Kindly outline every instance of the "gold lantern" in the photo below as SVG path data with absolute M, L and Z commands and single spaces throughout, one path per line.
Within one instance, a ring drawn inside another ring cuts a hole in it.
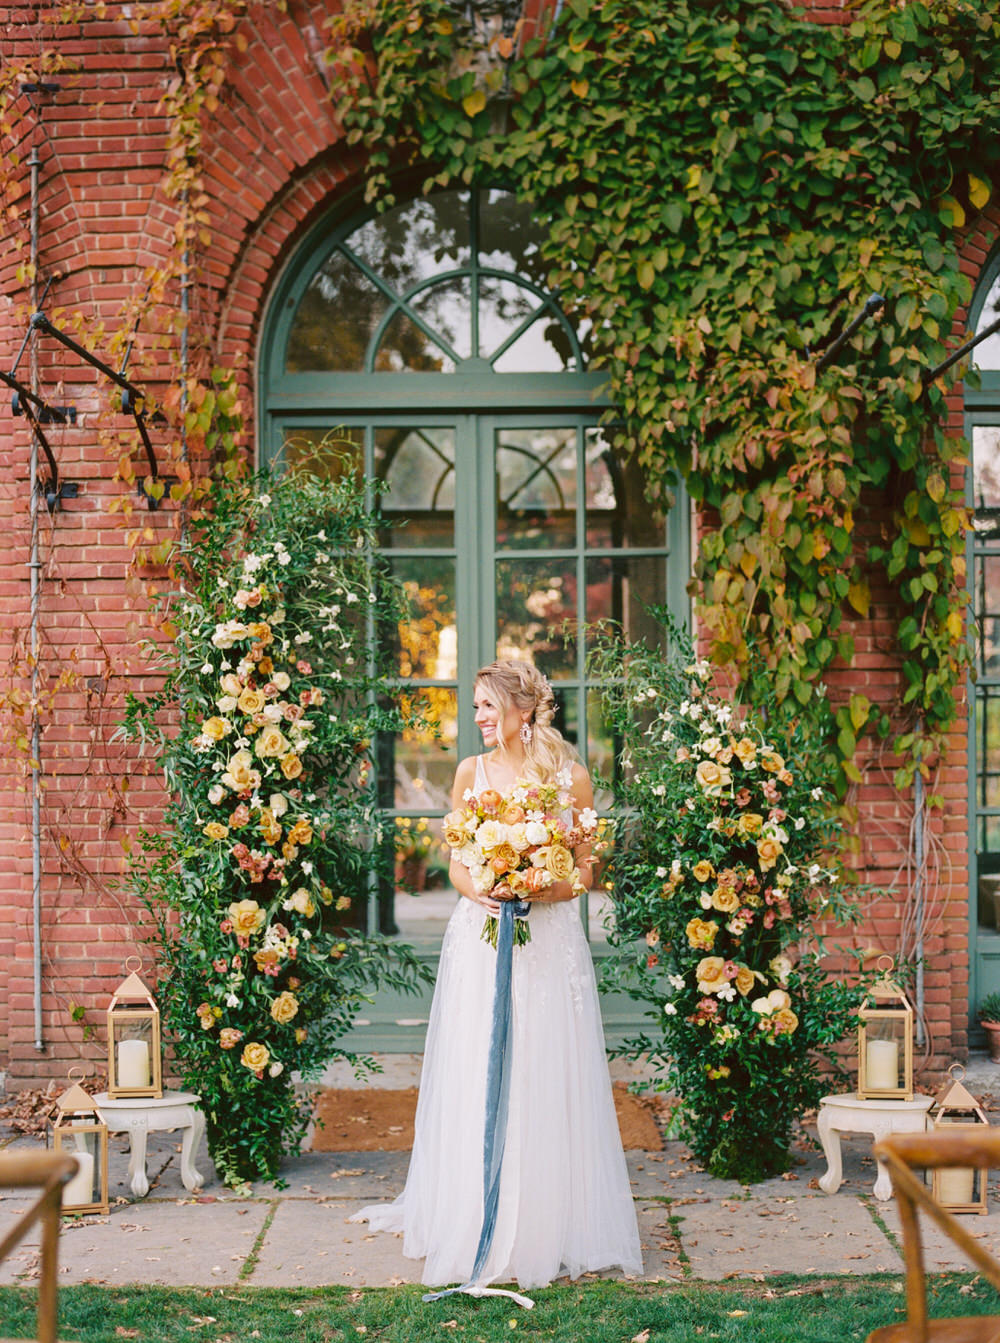
M 62 1211 L 69 1213 L 108 1213 L 108 1131 L 92 1098 L 78 1081 L 57 1099 L 57 1114 L 52 1124 L 53 1147 L 56 1152 L 74 1157 L 78 1164 L 78 1171 L 65 1186 L 62 1197 Z
M 953 1212 L 973 1212 L 985 1215 L 987 1210 L 988 1171 L 979 1168 L 943 1167 L 932 1170 L 932 1197 L 943 1207 Z M 989 1121 L 980 1104 L 961 1083 L 966 1071 L 958 1063 L 949 1068 L 951 1079 L 942 1089 L 936 1098 L 932 1119 L 934 1130 L 945 1129 L 952 1132 L 955 1128 L 975 1129 L 984 1125 L 989 1126 Z
M 882 957 L 878 963 L 884 977 L 872 985 L 858 1011 L 858 1096 L 862 1099 L 889 1099 L 911 1101 L 913 1097 L 913 1047 L 914 1017 L 913 1010 L 904 992 L 887 974 L 892 967 L 891 957 Z
M 156 1002 L 135 970 L 114 992 L 107 1013 L 108 1071 L 108 1096 L 113 1099 L 146 1097 L 162 1098 L 162 1078 L 160 1014 Z M 139 958 L 129 958 L 125 965 L 127 970 Z

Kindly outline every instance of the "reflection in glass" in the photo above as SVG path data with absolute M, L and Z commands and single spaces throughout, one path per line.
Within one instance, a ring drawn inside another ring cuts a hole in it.
M 404 710 L 411 715 L 410 725 L 394 741 L 394 793 L 392 805 L 397 809 L 409 811 L 422 809 L 446 811 L 450 809 L 450 792 L 457 763 L 457 693 L 455 688 L 434 686 L 405 690 L 400 696 Z
M 980 676 L 1000 677 L 1000 553 L 980 554 L 976 568 L 976 583 L 975 605 L 978 672 Z
M 606 620 L 614 622 L 630 642 L 645 641 L 654 646 L 663 640 L 659 626 L 646 608 L 666 605 L 666 563 L 663 556 L 633 557 L 590 556 L 586 563 L 586 619 L 588 623 Z
M 576 672 L 576 645 L 577 583 L 575 561 L 548 558 L 499 560 L 496 567 L 497 629 L 497 657 L 524 658 L 532 662 L 549 677 L 564 679 Z
M 977 785 L 978 803 L 980 807 L 1000 808 L 1000 686 L 987 686 L 981 688 L 976 707 L 977 760 L 978 772 Z
M 578 702 L 580 693 L 574 688 L 556 686 L 553 691 L 557 707 L 554 725 L 575 750 L 580 751 Z
M 975 425 L 973 431 L 973 504 L 978 516 L 981 511 L 987 511 L 1000 508 L 1000 425 Z M 977 533 L 982 530 L 977 516 Z
M 391 558 L 391 568 L 396 578 L 402 583 L 410 608 L 409 618 L 398 625 L 396 643 L 399 676 L 446 680 L 454 677 L 456 668 L 456 621 L 454 560 L 446 557 L 397 557 Z
M 375 355 L 374 372 L 453 372 L 456 366 L 453 358 L 403 311 L 398 311 L 389 323 Z
M 368 221 L 348 237 L 350 250 L 401 297 L 422 281 L 442 272 L 466 266 L 469 262 L 468 192 L 463 191 L 444 191 L 407 202 Z
M 411 300 L 409 307 L 429 329 L 454 353 L 464 360 L 471 355 L 471 285 L 469 279 L 463 278 L 440 283 L 423 290 Z
M 290 469 L 304 469 L 324 479 L 339 480 L 348 472 L 359 476 L 363 471 L 363 431 L 359 429 L 310 427 L 286 430 L 281 451 L 282 462 Z
M 585 471 L 587 502 L 587 545 L 594 548 L 651 548 L 664 546 L 666 541 L 666 524 L 663 515 L 656 512 L 645 496 L 642 470 L 635 456 L 626 458 L 619 449 L 613 449 L 600 427 L 593 427 L 585 432 Z
M 600 787 L 599 780 L 615 781 L 618 776 L 618 761 L 621 749 L 621 742 L 614 739 L 603 714 L 600 691 L 591 687 L 586 693 L 587 717 L 587 754 L 588 764 L 595 789 L 595 805 L 599 812 L 607 811 L 613 805 L 613 793 L 611 789 Z
M 577 453 L 577 431 L 570 429 L 501 430 L 496 437 L 497 513 L 497 546 L 569 548 L 576 543 Z
M 512 271 L 544 288 L 548 267 L 541 252 L 546 231 L 533 215 L 530 203 L 519 199 L 511 193 L 489 188 L 479 192 L 479 265 L 484 268 Z
M 381 538 L 383 546 L 408 547 L 454 546 L 455 468 L 455 431 L 447 427 L 408 427 L 380 428 L 375 431 L 375 472 L 378 479 L 386 482 L 390 489 L 380 497 L 380 511 L 387 520 L 405 524 L 386 528 Z
M 314 276 L 300 302 L 289 333 L 285 369 L 287 373 L 318 371 L 363 371 L 368 346 L 390 302 L 385 294 L 337 249 Z
M 547 309 L 491 363 L 496 373 L 541 372 L 556 372 L 575 368 L 577 361 L 565 326 Z
M 974 365 L 983 370 L 1000 370 L 1000 333 L 995 333 L 973 349 L 971 357 Z M 1000 274 L 991 285 L 976 325 L 976 335 L 992 324 L 1000 315 Z

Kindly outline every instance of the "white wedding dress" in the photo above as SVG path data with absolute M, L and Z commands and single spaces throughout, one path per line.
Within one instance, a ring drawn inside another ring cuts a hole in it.
M 615 1268 L 639 1275 L 643 1266 L 635 1212 L 612 1096 L 593 965 L 576 900 L 535 906 L 530 913 L 531 942 L 513 949 L 513 1039 L 509 1111 L 495 1234 L 481 1284 L 514 1280 L 523 1287 L 544 1286 L 560 1275 Z M 428 1029 L 416 1116 L 414 1145 L 404 1192 L 392 1203 L 366 1207 L 351 1220 L 368 1220 L 373 1230 L 403 1232 L 403 1254 L 425 1260 L 423 1283 L 434 1285 L 465 1283 L 473 1268 L 483 1217 L 483 1156 L 486 1073 L 497 953 L 480 936 L 486 914 L 476 903 L 461 897 L 446 929 Z M 481 756 L 477 759 L 475 792 L 487 787 Z

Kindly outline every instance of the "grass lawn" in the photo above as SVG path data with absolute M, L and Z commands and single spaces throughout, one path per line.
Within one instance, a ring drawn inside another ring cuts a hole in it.
M 903 1318 L 903 1294 L 898 1276 L 845 1279 L 773 1278 L 764 1283 L 650 1285 L 598 1281 L 539 1290 L 534 1311 L 526 1311 L 501 1298 L 480 1300 L 458 1297 L 424 1305 L 419 1288 L 350 1290 L 341 1288 L 307 1290 L 66 1287 L 60 1291 L 60 1339 L 70 1343 L 113 1343 L 130 1337 L 148 1343 L 245 1343 L 330 1343 L 334 1340 L 370 1343 L 442 1343 L 450 1338 L 479 1343 L 519 1340 L 558 1340 L 567 1343 L 696 1343 L 698 1339 L 748 1343 L 851 1343 L 865 1338 L 871 1329 Z M 987 1314 L 1000 1311 L 1000 1300 L 990 1286 L 966 1273 L 929 1278 L 930 1315 Z M 26 1339 L 34 1336 L 34 1289 L 0 1287 L 0 1335 Z

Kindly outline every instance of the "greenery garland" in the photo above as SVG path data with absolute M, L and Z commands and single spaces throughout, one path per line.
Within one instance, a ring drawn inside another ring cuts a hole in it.
M 463 19 L 446 0 L 354 0 L 331 23 L 330 56 L 347 137 L 370 150 L 369 197 L 384 207 L 392 200 L 391 169 L 427 164 L 426 189 L 473 180 L 502 180 L 529 198 L 548 227 L 549 278 L 569 309 L 594 324 L 595 366 L 607 369 L 618 439 L 643 462 L 652 496 L 665 498 L 679 478 L 715 525 L 701 538 L 694 585 L 714 659 L 750 677 L 749 647 L 757 646 L 781 703 L 813 720 L 837 767 L 839 791 L 861 777 L 853 756 L 866 728 L 895 738 L 903 787 L 944 742 L 967 673 L 965 537 L 970 520 L 955 479 L 965 446 L 943 430 L 944 389 L 924 376 L 943 359 L 955 314 L 970 300 L 970 282 L 959 270 L 953 233 L 987 204 L 1000 155 L 1000 0 L 867 1 L 846 25 L 821 25 L 776 0 L 570 0 L 552 31 L 503 66 L 498 36 Z M 853 619 L 870 616 L 874 583 L 892 590 L 901 670 L 900 705 L 894 719 L 860 693 L 835 710 L 818 690 L 827 671 L 854 658 Z M 862 326 L 827 368 L 816 361 L 874 292 L 887 298 L 880 322 Z M 876 499 L 889 510 L 885 538 L 857 537 L 855 524 Z
M 187 576 L 172 604 L 173 644 L 150 649 L 165 688 L 146 702 L 132 701 L 125 730 L 130 739 L 154 744 L 172 797 L 163 830 L 149 835 L 133 863 L 132 881 L 155 918 L 161 976 L 158 991 L 181 1075 L 200 1098 L 207 1117 L 210 1150 L 222 1177 L 230 1184 L 276 1175 L 281 1155 L 298 1149 L 310 1113 L 293 1082 L 313 1080 L 333 1057 L 350 1057 L 339 1041 L 375 985 L 412 990 L 422 974 L 409 949 L 363 933 L 367 881 L 392 861 L 370 785 L 375 736 L 404 726 L 399 711 L 387 703 L 371 634 L 397 622 L 403 607 L 390 579 L 374 562 L 375 525 L 361 484 L 346 467 L 334 484 L 301 472 L 216 487 L 213 511 L 181 545 L 175 563 Z

